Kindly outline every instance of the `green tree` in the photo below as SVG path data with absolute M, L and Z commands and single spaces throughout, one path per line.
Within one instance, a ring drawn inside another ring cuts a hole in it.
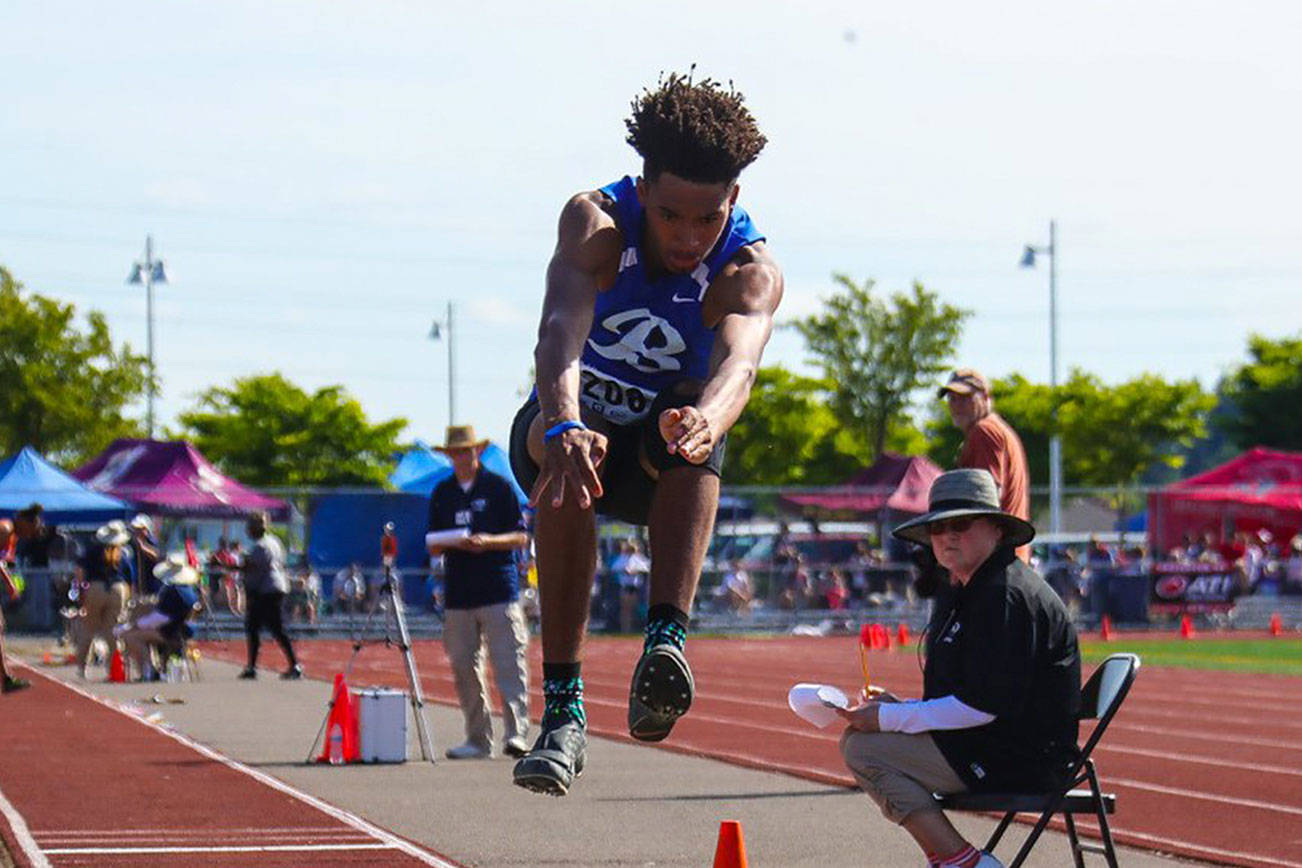
M 1241 450 L 1260 446 L 1289 450 L 1302 450 L 1302 336 L 1273 340 L 1258 334 L 1249 336 L 1248 352 L 1251 360 L 1232 371 L 1220 384 L 1219 391 L 1237 411 L 1219 416 L 1216 423 Z
M 77 327 L 75 306 L 26 291 L 4 267 L 0 267 L 0 404 L 0 449 L 7 455 L 29 444 L 59 463 L 74 464 L 89 458 L 117 437 L 141 435 L 140 421 L 124 416 L 125 409 L 144 395 L 148 384 L 147 360 L 124 344 L 115 349 L 104 315 L 94 310 L 87 314 L 85 331 Z
M 727 447 L 728 483 L 738 485 L 819 485 L 842 481 L 867 460 L 868 449 L 862 438 L 856 438 L 854 430 L 841 425 L 828 405 L 829 382 L 794 374 L 779 366 L 759 369 L 746 409 L 728 434 Z
M 842 289 L 825 301 L 825 311 L 793 323 L 826 379 L 832 383 L 831 408 L 844 423 L 862 431 L 872 457 L 879 456 L 893 436 L 911 428 L 908 411 L 916 391 L 931 384 L 947 368 L 969 311 L 940 302 L 939 296 L 915 281 L 910 292 L 881 297 L 873 293 L 874 282 L 869 280 L 860 285 L 842 273 L 833 276 Z
M 309 394 L 277 373 L 239 378 L 228 388 L 214 387 L 201 394 L 196 405 L 179 417 L 185 435 L 221 468 L 243 482 L 264 486 L 298 486 L 385 485 L 406 419 L 397 418 L 370 425 L 359 403 L 340 386 L 329 386 Z

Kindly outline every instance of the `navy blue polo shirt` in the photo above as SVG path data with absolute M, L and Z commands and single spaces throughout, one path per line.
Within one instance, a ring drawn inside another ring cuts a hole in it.
M 1076 751 L 1080 702 L 1080 657 L 1075 629 L 1062 601 L 1043 579 L 1006 547 L 998 549 L 965 586 L 947 588 L 938 597 L 927 639 L 927 657 L 924 673 L 924 699 L 953 695 L 972 708 L 994 715 L 995 721 L 979 727 L 934 731 L 930 733 L 948 762 L 972 790 L 1047 789 L 1059 784 Z
M 470 533 L 501 534 L 525 530 L 519 503 L 508 481 L 481 466 L 470 489 L 464 492 L 454 474 L 435 486 L 430 498 L 428 531 L 468 528 Z M 510 550 L 475 552 L 447 548 L 444 553 L 444 607 L 450 609 L 468 609 L 514 601 L 518 593 L 518 576 L 514 552 Z

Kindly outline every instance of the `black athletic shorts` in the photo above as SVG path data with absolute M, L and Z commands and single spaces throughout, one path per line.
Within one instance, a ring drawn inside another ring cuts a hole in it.
M 670 454 L 659 430 L 657 420 L 662 410 L 694 404 L 700 393 L 678 393 L 672 387 L 661 390 L 644 420 L 627 425 L 609 424 L 607 453 L 601 475 L 604 494 L 595 502 L 598 514 L 633 524 L 646 525 L 656 482 L 641 465 L 640 456 L 644 451 L 650 464 L 661 472 L 676 467 L 702 467 L 719 477 L 724 462 L 726 435 L 716 446 L 704 463 L 695 465 L 676 454 Z M 540 411 L 536 395 L 531 395 L 515 416 L 510 435 L 510 457 L 512 469 L 517 481 L 526 492 L 530 493 L 540 471 L 526 449 L 529 427 Z

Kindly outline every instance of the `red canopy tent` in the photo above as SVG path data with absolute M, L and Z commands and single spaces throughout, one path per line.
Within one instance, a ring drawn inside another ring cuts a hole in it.
M 888 511 L 920 516 L 927 511 L 928 494 L 932 481 L 943 472 L 940 467 L 926 457 L 901 455 L 885 452 L 870 466 L 862 470 L 844 484 L 817 492 L 786 495 L 781 498 L 785 506 L 801 509 L 814 509 L 829 512 L 874 513 Z
M 1270 530 L 1277 539 L 1287 539 L 1302 530 L 1302 453 L 1255 448 L 1218 467 L 1173 484 L 1149 496 L 1149 524 L 1150 540 L 1155 552 L 1164 552 L 1181 543 L 1184 534 L 1198 535 L 1210 530 L 1224 540 L 1237 531 Z
M 289 508 L 286 502 L 257 492 L 224 475 L 188 442 L 122 438 L 115 441 L 93 460 L 73 471 L 72 475 L 94 489 L 132 503 L 137 509 L 154 514 L 181 516 L 239 517 L 266 510 L 281 521 L 288 516 Z

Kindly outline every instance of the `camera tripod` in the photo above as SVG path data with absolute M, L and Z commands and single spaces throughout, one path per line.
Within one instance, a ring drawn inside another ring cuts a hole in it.
M 384 566 L 384 582 L 375 606 L 369 611 L 360 631 L 354 632 L 352 653 L 345 667 L 344 678 L 346 682 L 355 661 L 366 645 L 382 643 L 386 646 L 396 646 L 403 654 L 409 689 L 409 699 L 416 726 L 422 759 L 431 763 L 435 762 L 435 755 L 424 712 L 425 703 L 418 671 L 411 647 L 411 642 L 401 595 L 395 588 L 392 565 L 388 562 Z M 325 733 L 336 700 L 332 694 L 325 717 L 309 751 L 307 762 L 311 762 Z M 382 639 L 368 638 L 376 612 L 382 608 L 388 608 L 384 617 L 384 634 Z M 396 629 L 397 641 L 391 636 L 390 628 Z

